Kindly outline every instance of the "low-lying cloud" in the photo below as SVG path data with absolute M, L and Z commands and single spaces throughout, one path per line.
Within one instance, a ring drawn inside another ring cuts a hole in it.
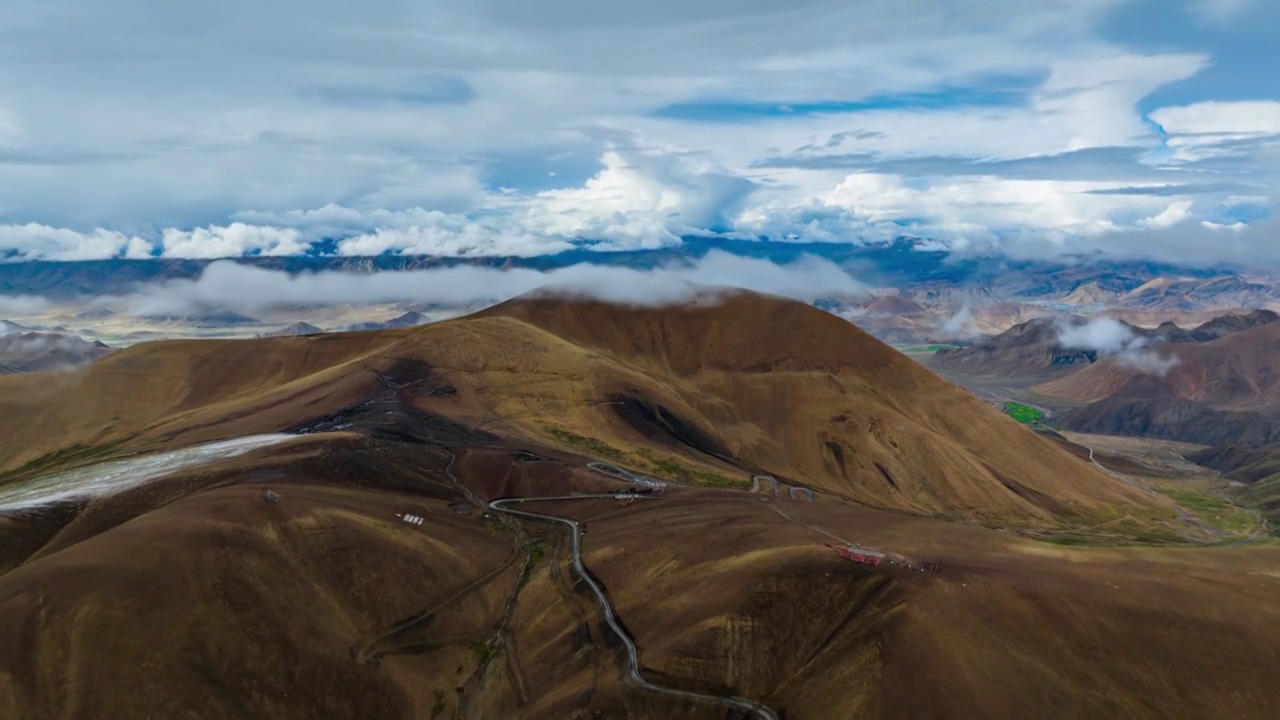
M 966 302 L 956 313 L 942 323 L 941 329 L 947 338 L 962 339 L 973 339 L 981 336 L 981 329 L 970 303 Z
M 1079 324 L 1062 323 L 1059 330 L 1058 343 L 1068 349 L 1093 350 L 1103 355 L 1117 354 L 1131 349 L 1138 349 L 1146 344 L 1146 339 L 1137 335 L 1129 325 L 1112 318 L 1098 318 Z
M 397 302 L 437 303 L 461 308 L 494 303 L 537 290 L 639 305 L 657 305 L 682 303 L 711 288 L 740 288 L 806 300 L 830 296 L 858 296 L 866 287 L 832 262 L 809 256 L 785 265 L 716 250 L 695 261 L 646 270 L 586 263 L 544 271 L 524 268 L 501 269 L 468 265 L 424 270 L 367 274 L 332 271 L 292 275 L 230 262 L 213 263 L 195 280 L 176 280 L 143 287 L 130 297 L 107 300 L 107 304 L 120 303 L 137 315 L 176 315 L 220 309 L 248 313 L 264 309 L 301 306 L 362 305 Z
M 1162 376 L 1180 362 L 1176 355 L 1163 355 L 1150 347 L 1150 339 L 1135 332 L 1132 326 L 1115 319 L 1103 317 L 1080 323 L 1061 322 L 1059 326 L 1058 343 L 1066 349 L 1091 350 L 1102 356 L 1115 356 L 1117 363 L 1144 373 Z

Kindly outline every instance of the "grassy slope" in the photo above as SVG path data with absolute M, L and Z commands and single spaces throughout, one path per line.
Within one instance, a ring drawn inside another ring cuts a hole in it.
M 798 303 L 752 295 L 722 305 L 679 311 L 540 301 L 514 302 L 468 318 L 408 330 L 292 338 L 154 343 L 126 349 L 76 375 L 0 377 L 0 470 L 18 471 L 55 453 L 104 447 L 129 451 L 286 428 L 356 403 L 382 386 L 372 370 L 428 385 L 448 384 L 458 391 L 448 396 L 419 395 L 420 406 L 490 431 L 567 446 L 550 434 L 549 426 L 611 446 L 654 467 L 684 468 L 686 477 L 743 482 L 747 473 L 736 465 L 800 481 L 828 494 L 876 506 L 1004 523 L 1039 524 L 1064 514 L 1088 515 L 1103 507 L 1123 506 L 1151 523 L 1171 516 L 1169 509 L 1080 462 L 843 321 Z M 661 429 L 647 434 L 620 418 L 613 399 L 619 393 L 642 400 L 718 442 L 723 458 L 692 450 Z
M 99 529 L 0 576 L 0 632 L 17 640 L 0 649 L 0 717 L 95 716 L 108 706 L 115 717 L 174 716 L 407 717 L 453 716 L 464 701 L 478 717 L 722 717 L 724 713 L 639 692 L 618 683 L 618 665 L 591 599 L 575 588 L 566 570 L 563 537 L 536 522 L 524 526 L 525 538 L 477 514 L 458 515 L 448 505 L 461 499 L 440 476 L 445 456 L 426 446 L 333 445 L 322 440 L 283 459 L 242 458 L 216 476 L 242 476 L 241 484 L 182 491 L 138 506 L 102 505 L 72 521 Z M 624 507 L 610 501 L 582 501 L 541 506 L 586 522 L 586 562 L 608 590 L 640 648 L 645 675 L 668 685 L 761 698 L 790 717 L 1268 718 L 1280 708 L 1269 688 L 1280 672 L 1279 548 L 1066 550 L 983 529 L 851 507 L 772 501 L 731 492 L 701 489 Z M 482 497 L 588 488 L 601 481 L 551 460 L 520 462 L 498 447 L 467 452 L 455 469 Z M 883 566 L 875 570 L 840 560 L 823 544 L 830 539 L 769 509 L 775 503 L 793 518 L 849 539 L 942 564 L 937 576 Z M 388 635 L 386 630 L 444 600 L 496 568 L 499 575 L 428 624 Z M 531 567 L 502 643 L 486 644 L 524 565 Z M 544 560 L 503 566 L 514 547 L 543 546 Z M 392 515 L 409 508 L 428 520 L 412 529 Z M 357 661 L 352 648 L 387 651 L 376 664 Z M 262 477 L 282 496 L 278 505 L 262 502 Z M 133 519 L 115 526 L 103 521 L 121 511 Z M 374 478 L 397 485 L 355 486 Z

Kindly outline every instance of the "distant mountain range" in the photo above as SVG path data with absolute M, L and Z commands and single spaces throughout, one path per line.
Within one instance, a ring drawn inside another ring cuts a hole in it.
M 100 342 L 86 340 L 76 335 L 59 333 L 33 332 L 23 329 L 16 331 L 0 332 L 0 375 L 67 369 L 94 362 L 111 352 L 111 348 Z M 22 327 L 7 321 L 0 321 L 0 329 L 16 327 Z
M 971 346 L 939 349 L 928 364 L 938 370 L 951 373 L 1010 378 L 1045 378 L 1092 365 L 1105 358 L 1106 350 L 1064 340 L 1069 330 L 1085 328 L 1090 321 L 1081 317 L 1046 317 L 1019 324 L 996 336 L 985 338 Z M 1279 321 L 1280 315 L 1270 310 L 1255 310 L 1246 312 L 1225 314 L 1190 329 L 1184 329 L 1169 321 L 1154 328 L 1146 328 L 1112 319 L 1112 333 L 1119 333 L 1131 348 L 1186 343 L 1207 343 L 1229 335 Z M 1141 370 L 1121 359 L 1112 359 L 1107 367 L 1122 368 L 1129 374 L 1141 374 Z M 1064 384 L 1077 381 L 1067 379 Z
M 1201 268 L 1138 260 L 1092 257 L 1039 260 L 1014 259 L 1001 256 L 959 256 L 918 240 L 904 237 L 889 243 L 856 244 L 732 240 L 689 237 L 677 246 L 655 250 L 609 252 L 577 249 L 546 256 L 469 258 L 418 256 L 338 257 L 330 256 L 266 257 L 237 258 L 233 262 L 290 273 L 324 271 L 368 272 L 413 270 L 464 265 L 529 268 L 544 270 L 585 263 L 646 269 L 697 258 L 717 249 L 737 255 L 786 263 L 806 255 L 822 257 L 844 266 L 865 282 L 885 286 L 918 288 L 922 294 L 957 286 L 990 288 L 1000 296 L 1031 298 L 1064 297 L 1083 287 L 1095 287 L 1111 294 L 1130 292 L 1160 277 L 1184 278 L 1193 281 L 1233 275 L 1229 268 Z M 86 296 L 123 294 L 139 284 L 197 277 L 213 260 L 150 259 L 146 260 L 112 259 L 74 262 L 43 261 L 0 264 L 0 295 L 39 295 L 62 301 Z

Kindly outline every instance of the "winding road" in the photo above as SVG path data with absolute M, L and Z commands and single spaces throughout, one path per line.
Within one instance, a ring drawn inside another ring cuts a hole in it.
M 1120 473 L 1110 470 L 1095 459 L 1095 452 L 1093 448 L 1077 441 L 1072 441 L 1088 450 L 1089 455 L 1088 459 L 1096 468 L 1118 480 L 1125 483 L 1134 488 L 1146 493 L 1157 496 L 1165 497 L 1158 492 L 1135 481 Z M 1220 540 L 1223 534 L 1219 529 L 1187 514 L 1185 510 L 1178 504 L 1171 502 L 1172 506 L 1178 514 L 1176 519 L 1185 525 L 1192 526 L 1204 530 Z
M 626 676 L 633 684 L 653 692 L 694 701 L 714 704 L 742 711 L 764 720 L 777 720 L 777 716 L 770 710 L 757 702 L 741 697 L 713 695 L 659 686 L 645 679 L 641 674 L 637 648 L 633 640 L 622 627 L 604 590 L 587 571 L 581 560 L 581 530 L 578 522 L 566 518 L 514 509 L 506 506 L 531 502 L 563 501 L 587 499 L 614 499 L 613 494 L 595 494 L 529 498 L 511 498 L 494 500 L 487 505 L 495 511 L 529 519 L 554 522 L 568 526 L 571 532 L 572 563 L 577 575 L 586 582 L 598 600 L 607 625 L 626 648 L 628 663 Z

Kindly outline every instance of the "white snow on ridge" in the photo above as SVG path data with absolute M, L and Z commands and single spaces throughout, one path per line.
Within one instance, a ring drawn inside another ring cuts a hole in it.
M 220 441 L 120 460 L 115 460 L 38 477 L 14 485 L 0 486 L 0 513 L 23 509 L 71 499 L 101 497 L 133 488 L 165 475 L 220 459 L 233 457 L 297 437 L 285 434 L 265 434 Z

